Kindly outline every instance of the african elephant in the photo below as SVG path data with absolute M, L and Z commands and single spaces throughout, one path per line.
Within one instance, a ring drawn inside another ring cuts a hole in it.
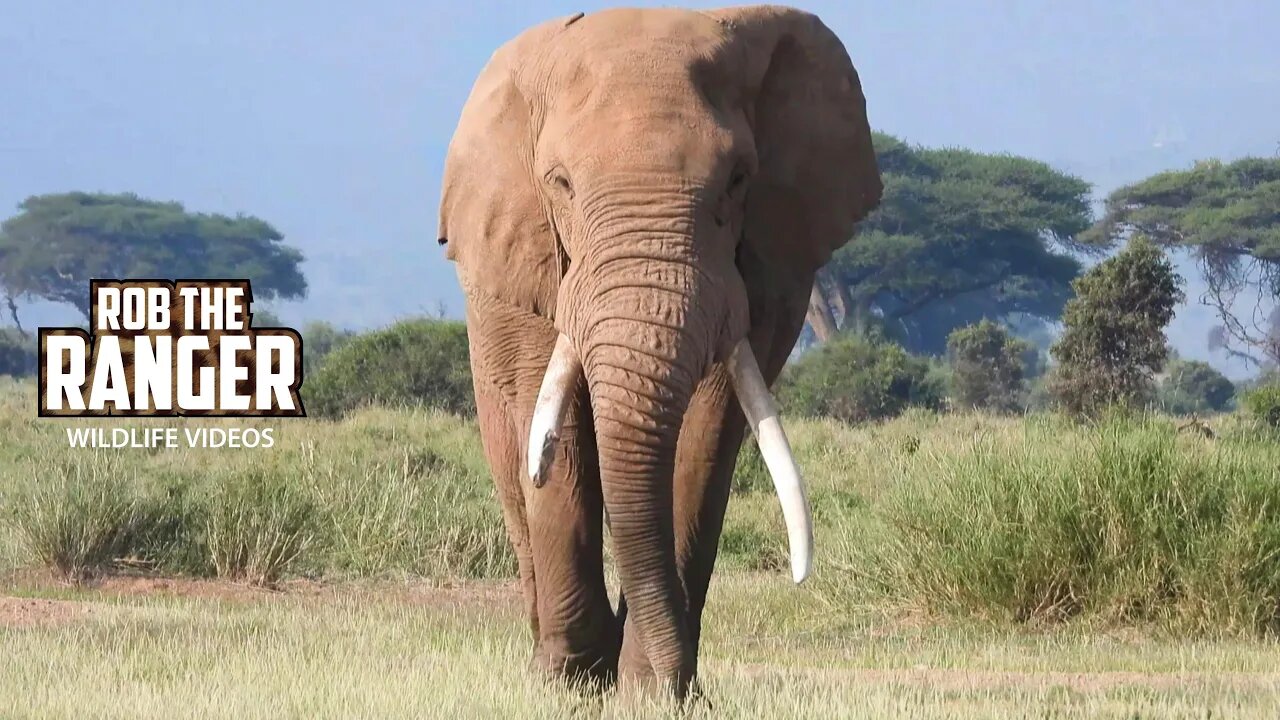
M 769 392 L 802 327 L 815 273 L 851 236 L 855 223 L 877 206 L 882 190 L 859 80 L 840 41 L 817 17 L 789 8 L 762 6 L 705 11 L 619 9 L 563 18 L 529 29 L 496 51 L 472 88 L 447 153 L 438 233 L 464 290 L 479 425 L 515 553 L 534 636 L 533 663 L 561 676 L 638 684 L 683 697 L 695 676 L 702 615 L 737 455 L 749 419 L 784 507 L 796 582 L 808 574 L 812 536 L 807 500 Z M 621 587 L 616 613 L 608 597 L 602 563 L 603 523 L 607 522 Z

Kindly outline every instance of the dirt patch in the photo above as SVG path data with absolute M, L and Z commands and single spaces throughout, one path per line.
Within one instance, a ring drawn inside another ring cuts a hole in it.
M 788 675 L 798 673 L 867 684 L 888 685 L 903 685 L 948 691 L 989 690 L 1008 687 L 1042 689 L 1063 688 L 1083 692 L 1096 692 L 1128 687 L 1144 687 L 1159 690 L 1172 690 L 1207 686 L 1272 689 L 1280 691 L 1280 673 L 1206 672 L 1154 673 L 1130 671 L 1093 672 L 1065 672 L 1055 671 L 1033 672 L 955 669 L 941 668 L 877 669 L 855 668 L 778 668 L 766 665 L 747 664 L 733 666 L 750 676 Z
M 462 608 L 473 607 L 497 609 L 520 607 L 521 599 L 520 586 L 514 582 L 473 582 L 446 584 L 424 582 L 360 581 L 326 582 L 302 579 L 290 580 L 270 588 L 222 580 L 123 574 L 102 576 L 88 581 L 72 584 L 44 573 L 13 573 L 6 578 L 0 589 L 23 594 L 65 593 L 69 590 L 88 599 L 143 597 L 187 598 L 225 602 L 247 602 L 288 600 L 321 602 L 356 599 L 380 602 L 395 602 L 434 608 Z
M 369 588 L 364 591 L 382 594 L 404 603 L 434 608 L 453 608 L 474 607 L 492 609 L 507 609 L 520 607 L 522 600 L 521 586 L 514 582 L 470 582 L 465 584 L 449 585 L 405 584 L 377 589 Z
M 76 621 L 86 617 L 95 610 L 92 604 L 71 601 L 0 596 L 0 628 L 18 628 L 61 625 Z
M 253 601 L 285 599 L 327 601 L 356 598 L 387 602 L 399 602 L 430 607 L 497 607 L 517 604 L 520 597 L 519 586 L 513 583 L 494 583 L 472 582 L 455 585 L 444 585 L 421 582 L 398 583 L 385 581 L 324 582 L 304 579 L 290 580 L 272 588 L 215 580 L 148 577 L 106 577 L 91 586 L 95 591 L 112 596 L 157 596 L 180 597 L 226 601 Z

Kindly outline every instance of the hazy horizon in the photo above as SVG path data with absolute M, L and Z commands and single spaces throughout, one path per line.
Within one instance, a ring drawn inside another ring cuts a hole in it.
M 8 217 L 28 195 L 75 190 L 122 192 L 181 202 L 194 211 L 254 214 L 270 222 L 306 254 L 310 295 L 304 302 L 278 303 L 272 309 L 291 323 L 323 318 L 344 326 L 369 327 L 443 305 L 452 316 L 461 311 L 461 292 L 434 239 L 441 167 L 447 143 L 472 81 L 494 49 L 526 27 L 545 19 L 610 5 L 590 2 L 362 3 L 230 0 L 216 4 L 134 2 L 128 8 L 55 1 L 8 7 L 0 38 L 7 51 L 0 82 L 6 106 L 0 129 L 0 217 Z M 1226 2 L 1211 13 L 1179 2 L 1075 2 L 1046 7 L 990 2 L 895 3 L 821 1 L 795 4 L 818 14 L 842 38 L 863 79 L 872 126 L 913 143 L 1019 154 L 1041 159 L 1094 183 L 1096 198 L 1120 185 L 1206 157 L 1271 156 L 1280 149 L 1280 42 L 1280 6 Z M 1239 377 L 1241 368 L 1206 350 L 1213 312 L 1198 305 L 1199 283 L 1187 264 L 1188 299 L 1169 331 L 1182 355 L 1210 360 Z M 29 324 L 51 321 L 65 313 L 46 306 L 22 311 Z

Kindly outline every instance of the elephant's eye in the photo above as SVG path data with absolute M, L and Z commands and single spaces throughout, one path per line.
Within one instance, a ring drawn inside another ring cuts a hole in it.
M 557 168 L 548 173 L 546 177 L 546 181 L 570 199 L 575 195 L 571 184 L 567 176 L 562 169 Z

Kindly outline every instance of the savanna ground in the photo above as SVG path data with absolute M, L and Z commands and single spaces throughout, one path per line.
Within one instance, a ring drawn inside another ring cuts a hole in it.
M 815 510 L 818 556 L 814 579 L 795 589 L 785 575 L 785 533 L 767 479 L 753 454 L 744 453 L 710 602 L 701 664 L 704 699 L 686 710 L 693 717 L 1276 717 L 1280 710 L 1280 610 L 1280 442 L 1232 417 L 1215 419 L 1217 438 L 1181 431 L 1165 418 L 1115 419 L 1088 427 L 1050 416 L 1019 419 L 911 414 L 887 424 L 854 428 L 820 420 L 790 423 Z M 35 420 L 30 385 L 0 388 L 0 676 L 0 717 L 661 717 L 673 711 L 636 698 L 601 697 L 547 685 L 526 668 L 529 646 L 500 519 L 471 424 L 440 413 L 368 409 L 340 422 L 278 421 L 273 450 L 71 450 L 59 421 Z M 123 421 L 123 425 L 245 425 L 245 421 Z

